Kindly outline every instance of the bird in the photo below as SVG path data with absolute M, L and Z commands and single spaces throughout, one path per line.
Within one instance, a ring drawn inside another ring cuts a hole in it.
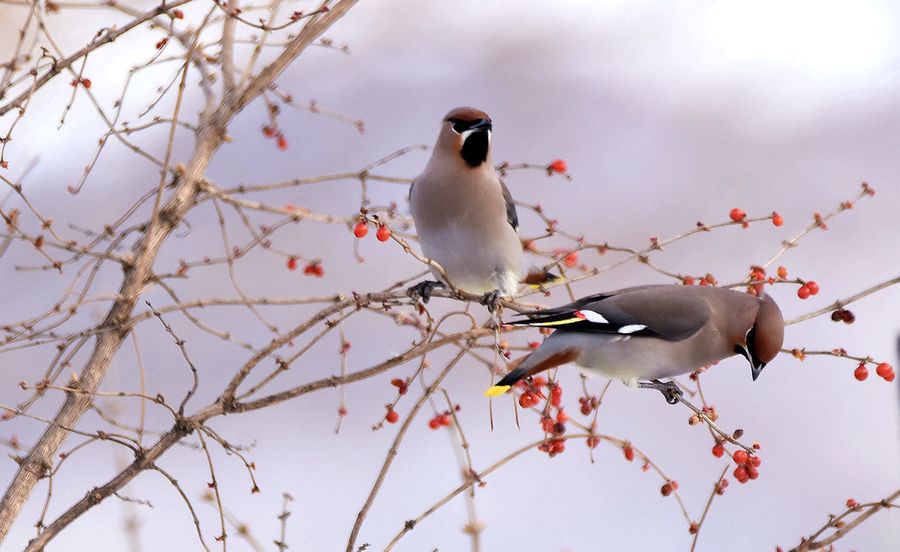
M 492 120 L 485 112 L 470 107 L 452 109 L 444 118 L 431 157 L 422 173 L 414 180 L 409 193 L 410 208 L 423 254 L 440 265 L 454 288 L 473 294 L 482 295 L 482 302 L 493 310 L 500 297 L 515 296 L 524 273 L 522 244 L 517 233 L 519 221 L 513 198 L 494 168 L 491 153 Z M 425 281 L 409 288 L 410 293 L 419 295 L 426 303 L 435 287 L 444 287 L 447 283 L 441 271 L 432 266 L 432 271 L 438 281 Z
M 556 329 L 534 352 L 511 363 L 513 369 L 495 385 L 484 393 L 488 396 L 501 395 L 517 382 L 529 376 L 572 361 L 586 372 L 598 372 L 609 378 L 621 379 L 628 385 L 660 390 L 673 405 L 680 393 L 674 382 L 661 380 L 694 371 L 734 355 L 741 355 L 750 363 L 752 380 L 756 380 L 781 349 L 784 338 L 784 320 L 779 308 L 769 294 L 757 296 L 740 291 L 716 287 L 669 285 L 643 285 L 585 297 L 561 307 L 526 313 L 527 319 L 509 322 L 514 325 L 524 325 Z

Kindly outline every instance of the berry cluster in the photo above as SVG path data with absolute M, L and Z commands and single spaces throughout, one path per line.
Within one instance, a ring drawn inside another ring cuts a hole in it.
M 761 458 L 756 455 L 750 455 L 745 450 L 739 449 L 732 456 L 734 462 L 738 465 L 733 472 L 735 479 L 742 484 L 749 482 L 747 481 L 757 479 L 759 475 L 758 468 L 761 463 Z
M 361 217 L 358 223 L 354 226 L 353 231 L 354 236 L 358 239 L 364 238 L 368 233 L 368 224 L 365 218 Z M 384 242 L 391 238 L 391 230 L 385 224 L 380 224 L 376 232 L 376 237 L 379 242 Z
M 450 426 L 452 419 L 449 411 L 444 411 L 446 412 L 436 415 L 428 421 L 428 425 L 431 430 L 436 430 L 442 427 Z
M 876 365 L 876 375 L 877 375 L 889 383 L 894 381 L 895 377 L 895 372 L 893 368 L 890 364 L 882 362 Z M 863 381 L 868 378 L 869 372 L 865 362 L 861 362 L 854 371 L 854 377 L 859 381 Z

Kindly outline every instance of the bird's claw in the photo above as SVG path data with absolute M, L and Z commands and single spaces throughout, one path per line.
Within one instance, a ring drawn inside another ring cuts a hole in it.
M 427 280 L 419 283 L 408 288 L 407 292 L 410 297 L 420 297 L 423 303 L 427 304 L 431 297 L 432 293 L 435 288 L 443 288 L 445 284 L 435 281 L 427 281 Z
M 663 382 L 659 380 L 652 380 L 649 382 L 639 382 L 639 387 L 641 388 L 654 389 L 660 391 L 663 395 L 667 403 L 673 405 L 678 403 L 683 393 L 682 391 L 674 381 Z
M 480 301 L 481 304 L 485 305 L 490 313 L 494 313 L 499 306 L 501 295 L 499 290 L 494 290 L 483 295 Z

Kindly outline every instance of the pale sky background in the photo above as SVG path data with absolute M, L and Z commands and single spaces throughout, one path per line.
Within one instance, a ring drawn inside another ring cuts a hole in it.
M 771 291 L 789 319 L 897 275 L 900 265 L 900 186 L 897 182 L 900 114 L 900 9 L 892 2 L 783 1 L 731 2 L 426 1 L 363 2 L 327 34 L 352 49 L 352 56 L 315 48 L 278 81 L 286 91 L 365 120 L 367 133 L 324 117 L 287 109 L 279 119 L 292 146 L 282 154 L 258 132 L 265 115 L 261 103 L 245 110 L 228 131 L 236 140 L 219 151 L 208 176 L 225 187 L 356 169 L 406 145 L 433 143 L 442 114 L 458 105 L 473 105 L 492 114 L 494 159 L 543 163 L 563 157 L 575 179 L 570 183 L 535 172 L 510 175 L 508 184 L 516 199 L 540 203 L 567 228 L 596 241 L 642 248 L 650 236 L 669 236 L 691 228 L 697 220 L 720 221 L 736 206 L 752 214 L 783 213 L 785 227 L 730 228 L 672 246 L 654 260 L 672 271 L 715 274 L 723 283 L 741 279 L 750 263 L 764 262 L 817 211 L 830 211 L 868 180 L 878 192 L 812 235 L 782 259 L 792 274 L 818 281 L 822 293 L 802 302 L 788 286 Z M 898 382 L 853 380 L 853 362 L 820 356 L 799 362 L 787 355 L 775 359 L 755 384 L 744 359 L 729 359 L 704 376 L 704 391 L 719 410 L 723 428 L 744 428 L 746 441 L 762 442 L 761 478 L 745 486 L 733 483 L 714 504 L 700 537 L 699 550 L 768 550 L 795 545 L 853 496 L 861 501 L 880 499 L 900 486 Z M 397 428 L 370 431 L 394 395 L 389 379 L 413 373 L 411 364 L 347 389 L 349 415 L 339 436 L 332 433 L 338 392 L 326 390 L 260 412 L 216 419 L 210 425 L 234 443 L 250 444 L 262 493 L 253 495 L 239 460 L 215 454 L 225 505 L 271 550 L 283 491 L 295 496 L 286 539 L 293 551 L 340 551 Z M 661 481 L 604 444 L 592 465 L 582 442 L 555 458 L 530 452 L 491 476 L 476 495 L 485 551 L 688 550 L 691 536 L 674 500 L 658 495 Z M 158 179 L 158 172 L 117 146 L 109 147 L 81 196 L 66 194 L 92 156 L 102 127 L 82 96 L 61 131 L 56 125 L 71 91 L 65 78 L 37 97 L 10 150 L 12 177 L 36 154 L 41 160 L 24 182 L 30 198 L 51 217 L 97 228 Z M 293 296 L 378 289 L 420 268 L 396 247 L 366 239 L 363 266 L 354 261 L 348 232 L 303 224 L 279 234 L 278 246 L 325 259 L 328 278 L 315 281 L 284 269 L 283 259 L 262 253 L 237 266 L 249 295 Z M 688 410 L 666 405 L 656 393 L 627 390 L 615 382 L 600 413 L 599 431 L 633 441 L 677 480 L 691 515 L 699 517 L 713 481 L 725 462 L 710 456 L 711 439 L 704 429 L 687 426 Z M 402 526 L 459 484 L 458 466 L 446 431 L 429 431 L 426 412 L 414 423 L 357 540 L 379 551 Z M 153 501 L 153 511 L 107 500 L 54 541 L 50 551 L 129 549 L 121 528 L 129 512 L 140 514 L 143 551 L 200 549 L 184 504 L 160 475 L 146 472 L 124 494 Z M 850 306 L 858 320 L 851 326 L 831 322 L 827 316 L 787 329 L 786 347 L 837 348 L 897 364 L 900 286 Z M 495 403 L 494 432 L 488 427 L 485 370 L 468 360 L 445 381 L 471 444 L 475 469 L 483 469 L 511 451 L 542 436 L 532 415 L 517 429 L 508 403 Z M 12 264 L 36 260 L 22 247 L 9 251 L 0 264 L 2 323 L 52 304 L 69 278 L 13 271 Z M 117 448 L 99 446 L 70 460 L 55 483 L 50 518 L 115 473 L 127 459 Z M 172 326 L 183 331 L 205 382 L 193 407 L 212 399 L 247 353 L 192 330 L 184 319 L 170 314 Z M 151 391 L 178 398 L 190 383 L 178 351 L 158 325 L 150 321 L 138 328 Z M 151 54 L 157 34 L 130 35 L 91 57 L 88 70 L 101 103 L 110 106 L 129 66 Z M 402 351 L 416 334 L 368 316 L 347 326 L 352 371 Z M 465 506 L 459 498 L 417 526 L 396 550 L 465 550 Z M 190 216 L 191 232 L 164 248 L 157 267 L 174 268 L 178 258 L 220 253 L 221 245 L 209 205 Z M 358 186 L 352 182 L 269 194 L 270 203 L 289 202 L 345 216 L 358 209 Z M 15 382 L 36 380 L 52 350 L 0 355 L 0 403 L 12 404 L 26 397 Z M 881 512 L 839 542 L 838 549 L 900 551 L 900 514 Z M 325 339 L 278 385 L 285 387 L 338 372 L 337 335 Z M 205 490 L 207 462 L 197 451 L 176 447 L 161 460 L 194 498 Z M 634 263 L 575 286 L 579 295 L 665 279 Z M 233 328 L 245 339 L 264 344 L 268 334 L 255 319 L 233 308 L 199 312 L 215 326 Z M 180 288 L 186 297 L 235 295 L 219 271 L 197 271 Z M 94 33 L 81 13 L 49 19 L 61 43 L 71 52 Z M 3 549 L 19 550 L 33 534 L 44 487 L 38 487 Z M 136 371 L 131 345 L 126 342 L 102 388 L 134 388 Z M 23 10 L 0 5 L 0 51 L 5 59 Z M 170 73 L 162 72 L 138 80 L 132 112 L 141 111 Z M 17 420 L 0 426 L 0 436 L 32 442 L 43 428 L 37 423 Z M 379 205 L 394 199 L 406 213 L 406 187 L 372 183 L 370 194 Z M 391 175 L 415 176 L 428 157 L 416 152 L 383 169 Z M 310 309 L 284 308 L 267 312 L 282 328 L 302 320 Z M 575 369 L 560 371 L 570 413 L 577 412 Z M 212 507 L 196 501 L 209 543 L 219 523 Z M 111 269 L 100 275 L 97 291 L 115 291 L 120 275 Z M 539 220 L 521 212 L 524 235 L 539 232 Z M 53 415 L 60 396 L 50 395 L 35 412 Z M 140 140 L 161 155 L 164 132 Z M 175 157 L 185 159 L 190 141 L 181 134 Z M 14 473 L 15 463 L 0 461 L 3 482 Z M 154 409 L 151 419 L 160 430 L 170 422 Z M 412 391 L 398 407 L 403 415 L 417 396 Z M 200 98 L 190 95 L 184 112 L 196 111 Z M 229 550 L 247 550 L 244 542 L 230 537 Z M 97 417 L 86 415 L 83 428 L 99 428 Z M 163 294 L 149 293 L 155 305 L 168 303 Z M 432 358 L 434 377 L 446 353 Z M 567 301 L 561 289 L 546 304 Z M 134 404 L 121 415 L 135 420 Z M 103 316 L 98 306 L 82 316 Z

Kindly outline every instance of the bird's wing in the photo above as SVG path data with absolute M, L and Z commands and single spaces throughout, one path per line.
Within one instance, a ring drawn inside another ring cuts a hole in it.
M 711 315 L 709 306 L 699 294 L 684 293 L 685 289 L 674 286 L 646 286 L 639 288 L 632 288 L 612 293 L 589 296 L 563 307 L 530 313 L 529 319 L 512 322 L 511 324 L 549 327 L 559 331 L 570 331 L 608 333 L 643 336 L 652 336 L 671 341 L 680 341 L 691 336 L 707 323 Z
M 519 223 L 517 212 L 514 201 L 507 187 L 501 178 L 500 180 L 500 184 L 506 206 L 506 210 L 507 220 L 513 229 L 517 229 Z

